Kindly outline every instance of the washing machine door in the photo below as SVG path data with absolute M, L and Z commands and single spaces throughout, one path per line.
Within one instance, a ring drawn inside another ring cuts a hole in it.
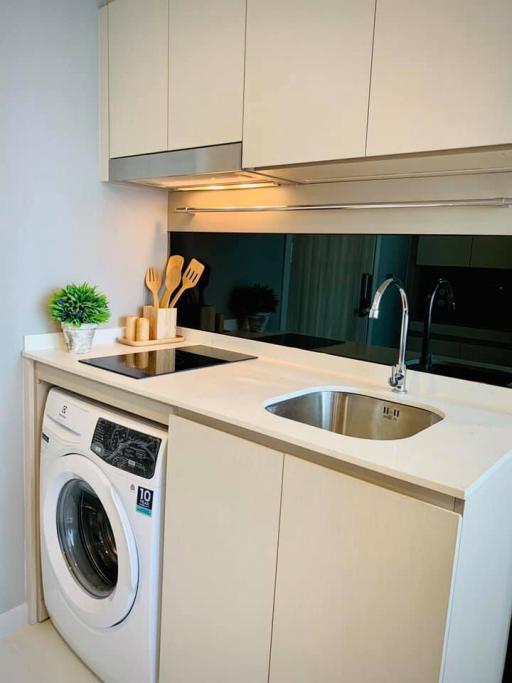
M 78 454 L 70 454 L 58 458 L 52 465 L 46 475 L 45 494 L 42 507 L 43 536 L 48 556 L 60 588 L 64 594 L 71 609 L 88 625 L 98 628 L 108 628 L 122 621 L 130 611 L 136 596 L 139 573 L 137 548 L 131 527 L 121 502 L 110 482 L 100 468 L 87 458 Z

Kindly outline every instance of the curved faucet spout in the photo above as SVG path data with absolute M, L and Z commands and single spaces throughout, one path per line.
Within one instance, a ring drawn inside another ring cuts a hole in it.
M 432 367 L 431 335 L 432 317 L 434 305 L 439 293 L 446 289 L 446 297 L 449 309 L 455 311 L 455 298 L 453 288 L 451 283 L 448 279 L 440 277 L 436 281 L 430 291 L 427 298 L 423 332 L 422 349 L 420 360 L 420 365 L 425 371 L 430 371 Z
M 373 319 L 378 319 L 380 312 L 380 303 L 385 291 L 391 286 L 395 286 L 399 291 L 401 299 L 402 309 L 402 314 L 400 340 L 399 355 L 397 364 L 393 366 L 389 382 L 395 391 L 402 393 L 406 393 L 406 349 L 409 315 L 409 309 L 407 295 L 402 283 L 397 277 L 391 277 L 382 282 L 376 291 L 369 313 L 369 317 Z

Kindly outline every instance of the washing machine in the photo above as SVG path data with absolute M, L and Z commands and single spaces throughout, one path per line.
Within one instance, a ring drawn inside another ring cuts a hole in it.
M 93 672 L 105 683 L 151 683 L 157 680 L 159 611 L 161 584 L 162 527 L 165 463 L 167 432 L 158 426 L 52 388 L 48 395 L 41 434 L 40 497 L 40 523 L 43 591 L 46 607 L 54 625 L 70 646 Z

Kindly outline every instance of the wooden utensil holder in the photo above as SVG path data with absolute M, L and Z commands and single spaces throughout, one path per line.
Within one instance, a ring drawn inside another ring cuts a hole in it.
M 155 330 L 156 334 L 155 337 L 157 340 L 175 337 L 176 333 L 177 309 L 175 308 L 159 308 L 156 312 L 156 323 Z
M 152 306 L 143 306 L 143 317 L 149 319 L 150 323 L 150 339 L 155 340 L 170 339 L 176 337 L 176 332 L 177 308 L 156 308 Z

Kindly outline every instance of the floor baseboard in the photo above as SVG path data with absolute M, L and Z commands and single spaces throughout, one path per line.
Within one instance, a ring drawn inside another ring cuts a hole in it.
M 9 634 L 27 624 L 27 604 L 23 603 L 8 611 L 0 614 L 0 637 L 3 637 Z

